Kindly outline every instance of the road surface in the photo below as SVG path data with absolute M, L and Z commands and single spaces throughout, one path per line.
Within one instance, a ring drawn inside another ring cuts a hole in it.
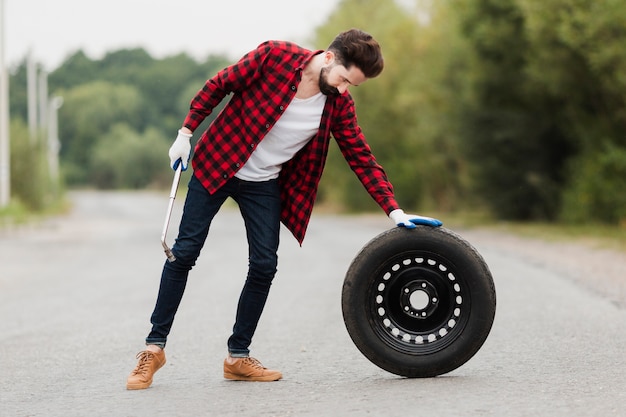
M 366 360 L 353 345 L 341 320 L 340 295 L 343 277 L 352 258 L 367 241 L 392 225 L 384 215 L 349 217 L 315 214 L 302 249 L 284 228 L 279 256 L 279 271 L 252 347 L 252 354 L 284 374 L 284 380 L 274 383 L 251 383 L 227 381 L 222 378 L 222 363 L 239 293 L 246 273 L 246 246 L 243 226 L 234 204 L 227 207 L 217 216 L 198 264 L 194 268 L 166 350 L 168 362 L 156 375 L 151 389 L 127 392 L 124 384 L 147 333 L 164 257 L 159 241 L 168 194 L 147 192 L 72 192 L 73 212 L 35 226 L 14 228 L 0 233 L 0 417 L 129 416 L 476 416 L 626 416 L 626 309 L 604 293 L 595 290 L 547 262 L 537 262 L 477 232 L 457 230 L 481 251 L 493 273 L 499 303 L 492 333 L 476 356 L 460 368 L 444 376 L 428 379 L 404 379 L 383 371 Z M 173 244 L 183 197 L 179 194 L 168 241 Z

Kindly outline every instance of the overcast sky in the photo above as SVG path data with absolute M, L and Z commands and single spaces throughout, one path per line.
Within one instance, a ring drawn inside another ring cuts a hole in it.
M 144 47 L 153 57 L 158 58 L 184 51 L 199 60 L 204 60 L 210 53 L 225 53 L 235 59 L 267 39 L 280 39 L 297 41 L 308 47 L 316 27 L 323 23 L 338 4 L 340 0 L 154 0 L 4 0 L 5 9 L 5 59 L 9 67 L 18 64 L 30 49 L 36 61 L 43 64 L 48 71 L 54 70 L 71 54 L 81 49 L 92 59 L 99 59 L 107 52 L 123 48 Z

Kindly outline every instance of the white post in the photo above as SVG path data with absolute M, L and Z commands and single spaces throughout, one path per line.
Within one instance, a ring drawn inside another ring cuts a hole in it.
M 38 122 L 37 111 L 38 104 L 37 95 L 37 73 L 36 64 L 33 57 L 32 50 L 28 52 L 26 65 L 27 67 L 27 113 L 28 125 L 31 144 L 34 143 L 37 137 L 38 128 L 37 127 Z
M 63 97 L 55 96 L 49 100 L 48 109 L 48 123 L 47 121 L 48 129 L 48 163 L 50 178 L 56 191 L 59 179 L 59 158 L 60 142 L 58 136 L 58 109 L 63 105 Z
M 10 148 L 9 125 L 9 102 L 8 104 L 9 92 L 8 72 L 5 62 L 5 13 L 4 0 L 0 0 L 0 208 L 5 207 L 9 204 L 10 196 Z
M 48 72 L 42 69 L 39 73 L 38 78 L 38 128 L 45 131 L 47 127 L 48 121 L 48 88 Z

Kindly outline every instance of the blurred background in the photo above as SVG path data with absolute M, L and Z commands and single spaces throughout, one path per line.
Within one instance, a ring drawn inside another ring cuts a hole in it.
M 112 189 L 168 189 L 172 175 L 167 152 L 187 112 L 190 100 L 207 79 L 266 39 L 293 40 L 310 49 L 325 49 L 338 32 L 355 26 L 372 34 L 382 46 L 386 64 L 381 76 L 351 91 L 357 105 L 359 121 L 378 160 L 385 168 L 395 188 L 401 207 L 441 217 L 477 213 L 492 220 L 562 223 L 588 222 L 626 227 L 626 2 L 618 0 L 325 0 L 314 2 L 279 1 L 171 2 L 133 0 L 92 3 L 67 0 L 46 3 L 24 0 L 2 0 L 3 68 L 1 133 L 0 170 L 10 192 L 0 202 L 0 220 L 11 223 L 24 214 L 62 210 L 66 190 L 81 188 Z M 378 211 L 333 144 L 319 193 L 318 206 L 337 212 Z M 211 118 L 193 135 L 196 140 Z

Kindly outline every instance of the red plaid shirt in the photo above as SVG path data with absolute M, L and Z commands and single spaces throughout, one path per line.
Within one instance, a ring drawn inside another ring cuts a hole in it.
M 280 117 L 295 95 L 304 68 L 319 51 L 313 52 L 288 42 L 269 41 L 250 52 L 235 64 L 224 69 L 208 81 L 192 100 L 189 112 L 183 124 L 193 132 L 227 94 L 234 93 L 224 109 L 197 142 L 192 161 L 195 175 L 209 192 L 213 193 L 228 181 L 246 162 L 255 148 Z M 386 213 L 399 208 L 394 196 L 392 186 L 382 168 L 376 161 L 357 122 L 354 103 L 348 92 L 338 96 L 328 96 L 323 112 L 318 133 L 289 161 L 283 165 L 279 178 L 282 204 L 281 220 L 301 245 L 306 232 L 326 158 L 331 134 L 337 142 L 343 155 L 368 192 Z

